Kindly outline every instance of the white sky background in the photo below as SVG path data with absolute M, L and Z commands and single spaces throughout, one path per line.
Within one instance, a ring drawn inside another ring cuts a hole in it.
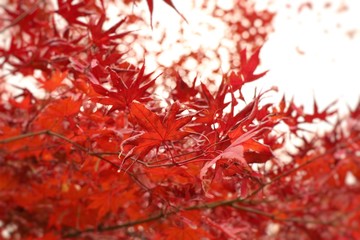
M 314 94 L 320 106 L 324 107 L 335 99 L 339 99 L 339 106 L 343 111 L 347 103 L 354 108 L 360 96 L 360 4 L 360 0 L 332 1 L 333 5 L 332 9 L 324 9 L 324 0 L 313 1 L 313 9 L 304 8 L 301 13 L 297 13 L 297 3 L 305 1 L 287 0 L 276 6 L 278 14 L 274 20 L 275 31 L 270 36 L 263 49 L 261 57 L 264 68 L 271 69 L 263 81 L 272 83 L 280 87 L 280 89 L 290 95 L 294 95 L 297 102 L 302 103 L 307 107 L 311 106 Z M 342 12 L 342 2 L 346 3 L 348 9 Z M 285 8 L 287 2 L 294 6 L 292 9 Z M 303 55 L 299 54 L 298 50 L 305 53 Z
M 321 109 L 339 98 L 338 106 L 344 114 L 347 104 L 355 108 L 360 96 L 360 0 L 314 0 L 310 1 L 300 0 L 270 0 L 272 9 L 277 13 L 274 19 L 274 32 L 270 34 L 269 38 L 263 47 L 260 56 L 262 64 L 259 70 L 270 70 L 264 78 L 254 84 L 264 90 L 272 86 L 278 86 L 281 93 L 285 92 L 288 99 L 294 96 L 296 103 L 305 105 L 305 111 L 312 111 L 313 99 L 314 95 Z M 159 0 L 154 2 L 154 21 L 160 20 L 161 24 L 168 25 L 168 36 L 178 34 L 176 26 L 181 18 Z M 190 34 L 192 28 L 200 29 L 198 24 L 203 17 L 207 18 L 208 16 L 191 8 L 190 1 L 172 0 L 180 12 L 184 14 L 189 23 L 187 27 Z M 185 30 L 185 35 L 194 45 L 203 44 L 211 44 L 212 40 L 221 38 L 221 31 L 216 32 L 212 35 L 205 30 L 202 37 L 187 35 Z M 303 2 L 312 2 L 312 10 L 306 7 L 299 13 L 298 8 Z M 268 0 L 258 0 L 260 9 L 267 5 Z M 324 3 L 331 3 L 331 8 L 324 8 Z M 233 0 L 220 0 L 225 5 Z M 151 34 L 156 35 L 156 28 Z M 223 28 L 220 22 L 219 29 Z M 278 94 L 278 100 L 282 94 Z

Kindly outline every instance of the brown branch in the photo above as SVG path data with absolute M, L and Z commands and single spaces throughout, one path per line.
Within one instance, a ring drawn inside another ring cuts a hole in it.
M 308 220 L 300 218 L 293 217 L 285 218 L 280 218 L 273 214 L 268 213 L 257 209 L 244 206 L 240 206 L 236 204 L 234 204 L 230 205 L 236 209 L 247 212 L 252 213 L 266 217 L 276 221 L 291 222 L 305 223 L 309 223 L 321 225 L 327 225 L 334 226 L 336 225 L 334 222 L 336 219 L 332 221 L 322 222 L 324 221 L 312 220 Z
M 46 134 L 50 131 L 46 130 L 42 130 L 44 131 L 35 132 L 31 132 L 15 136 L 4 139 L 2 139 L 0 140 L 0 144 L 4 144 L 9 143 L 20 140 L 26 138 L 35 136 L 40 135 Z
M 247 212 L 252 213 L 263 216 L 267 217 L 274 220 L 276 219 L 276 216 L 272 214 L 258 210 L 258 209 L 242 206 L 240 206 L 236 204 L 232 204 L 231 206 L 236 209 Z
M 85 233 L 109 231 L 118 230 L 116 229 L 124 228 L 141 224 L 158 220 L 164 217 L 169 214 L 160 213 L 159 214 L 152 216 L 148 218 L 140 219 L 134 221 L 130 221 L 122 224 L 105 227 L 91 228 L 80 231 L 76 231 L 62 235 L 63 238 L 73 238 L 78 237 L 83 234 Z

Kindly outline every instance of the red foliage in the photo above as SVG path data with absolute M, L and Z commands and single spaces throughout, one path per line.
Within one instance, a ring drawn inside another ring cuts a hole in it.
M 254 73 L 259 63 L 259 46 L 254 41 L 248 58 L 245 48 L 237 49 L 233 59 L 239 58 L 239 64 L 231 64 L 233 70 L 223 74 L 220 86 L 212 91 L 206 83 L 198 83 L 195 77 L 190 87 L 177 72 L 174 77 L 165 75 L 164 79 L 173 84 L 172 89 L 164 88 L 153 73 L 147 73 L 145 63 L 139 65 L 128 63 L 125 53 L 118 49 L 126 37 L 135 35 L 126 26 L 140 20 L 136 18 L 123 18 L 110 28 L 106 27 L 108 1 L 59 1 L 53 6 L 47 1 L 26 0 L 22 1 L 8 1 L 3 12 L 8 24 L 0 24 L 9 39 L 9 45 L 1 47 L 3 73 L 8 75 L 1 78 L 1 85 L 8 87 L 8 79 L 13 75 L 32 76 L 38 84 L 38 93 L 19 87 L 17 95 L 6 88 L 0 88 L 0 228 L 3 238 L 26 239 L 230 239 L 359 239 L 360 220 L 360 186 L 358 181 L 349 183 L 349 175 L 360 178 L 359 154 L 360 150 L 360 105 L 345 118 L 337 121 L 332 130 L 322 135 L 305 136 L 302 125 L 325 121 L 336 112 L 328 107 L 320 111 L 315 101 L 313 114 L 306 113 L 292 101 L 288 102 L 283 98 L 279 104 L 262 104 L 262 97 L 269 92 L 255 93 L 252 101 L 246 101 L 240 93 L 244 85 L 261 77 L 266 73 Z M 271 22 L 271 18 L 265 13 L 257 13 L 245 8 L 245 1 L 238 1 L 240 9 L 228 10 L 229 15 L 241 11 L 254 23 L 258 17 Z M 301 142 L 295 151 L 287 152 L 285 146 L 291 136 Z M 163 101 L 157 94 L 157 88 L 164 89 L 167 98 Z M 289 133 L 278 131 L 279 125 L 287 125 Z M 153 1 L 147 0 L 152 15 Z M 177 11 L 171 0 L 165 2 Z M 246 30 L 244 26 L 236 28 L 241 33 Z M 135 4 L 137 0 L 123 3 Z M 263 39 L 267 36 L 257 35 Z

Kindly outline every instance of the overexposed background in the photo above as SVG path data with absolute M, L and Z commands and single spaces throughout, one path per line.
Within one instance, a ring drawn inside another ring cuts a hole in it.
M 305 104 L 305 111 L 311 111 L 314 97 L 322 109 L 336 99 L 339 99 L 338 106 L 341 112 L 345 113 L 348 105 L 354 108 L 359 100 L 360 94 L 360 4 L 360 0 L 267 0 L 257 0 L 257 9 L 269 8 L 277 13 L 273 22 L 274 29 L 263 47 L 260 55 L 262 63 L 259 70 L 270 70 L 266 76 L 255 84 L 258 88 L 265 89 L 274 85 L 279 87 L 280 92 L 285 93 L 289 100 L 293 95 L 296 103 Z M 215 22 L 219 27 L 210 31 L 206 29 L 199 35 L 192 34 L 192 29 L 201 29 L 201 21 L 215 21 L 205 12 L 193 8 L 189 1 L 173 0 L 179 11 L 184 14 L 188 22 L 182 37 L 186 38 L 195 45 L 210 45 L 214 42 L 221 41 L 223 26 L 221 22 Z M 167 30 L 167 37 L 172 36 L 175 40 L 180 34 L 177 26 L 182 18 L 174 13 L 172 9 L 160 1 L 155 1 L 154 22 L 159 21 Z M 233 0 L 221 0 L 220 3 L 226 8 L 231 7 Z M 170 40 L 170 44 L 174 52 L 181 50 L 180 46 Z M 171 59 L 172 52 L 167 50 L 167 57 Z M 156 40 L 156 28 L 151 33 Z M 198 70 L 206 75 L 207 69 Z M 280 98 L 281 94 L 275 97 Z
M 360 0 L 254 0 L 259 11 L 268 8 L 276 13 L 273 23 L 274 32 L 270 33 L 263 47 L 260 55 L 261 61 L 259 71 L 270 70 L 264 77 L 249 86 L 249 95 L 253 95 L 253 86 L 265 90 L 272 86 L 278 86 L 281 93 L 273 96 L 279 100 L 284 92 L 289 100 L 293 95 L 297 104 L 305 104 L 305 111 L 311 111 L 314 95 L 320 108 L 323 108 L 336 99 L 339 99 L 338 106 L 341 112 L 345 113 L 348 105 L 354 108 L 359 100 L 360 94 Z M 140 29 L 139 34 L 152 36 L 153 42 L 147 48 L 166 49 L 157 59 L 150 55 L 145 55 L 147 68 L 151 70 L 157 69 L 156 60 L 165 66 L 177 58 L 180 52 L 186 51 L 182 43 L 176 41 L 181 38 L 190 43 L 188 51 L 195 50 L 201 46 L 216 48 L 218 42 L 228 41 L 223 36 L 226 26 L 220 19 L 213 18 L 210 13 L 200 8 L 194 8 L 192 1 L 172 0 L 177 9 L 189 20 L 181 34 L 181 17 L 161 0 L 154 0 L 154 5 L 153 23 L 159 22 L 160 31 L 155 26 L 152 30 L 149 26 Z M 202 67 L 196 68 L 199 78 L 205 80 L 218 62 L 214 61 L 204 62 Z M 225 9 L 231 9 L 234 0 L 220 0 L 216 1 L 196 0 L 195 6 L 205 2 L 209 4 L 219 4 Z M 36 91 L 36 85 L 27 78 L 12 79 L 18 85 Z M 148 17 L 143 17 L 149 21 L 149 14 L 145 0 L 141 1 L 137 6 L 133 7 L 133 11 L 138 12 L 143 11 Z M 118 21 L 119 10 L 116 6 L 109 9 L 109 16 L 114 16 L 113 20 Z M 161 32 L 165 28 L 166 38 L 160 45 Z M 221 67 L 224 72 L 228 71 L 227 63 L 223 60 Z M 211 29 L 204 27 L 204 21 L 216 27 Z M 188 76 L 191 80 L 195 76 Z M 109 27 L 113 24 L 110 20 Z M 239 21 L 243 20 L 240 15 Z M 187 64 L 191 64 L 191 60 Z
M 263 67 L 270 69 L 265 81 L 274 82 L 282 91 L 294 96 L 297 101 L 303 103 L 308 109 L 312 104 L 314 94 L 320 106 L 324 107 L 335 99 L 339 99 L 339 106 L 343 112 L 347 104 L 355 108 L 360 96 L 360 74 L 359 70 L 360 46 L 360 1 L 356 0 L 336 1 L 315 0 L 308 6 L 303 4 L 304 1 L 284 1 L 276 6 L 277 15 L 274 20 L 275 31 L 270 36 L 264 47 L 262 54 Z M 295 7 L 287 8 L 285 3 L 290 3 Z M 323 8 L 327 3 L 331 3 L 331 7 Z M 301 12 L 298 12 L 300 6 Z

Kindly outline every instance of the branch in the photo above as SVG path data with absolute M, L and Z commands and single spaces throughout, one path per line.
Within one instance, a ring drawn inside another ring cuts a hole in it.
M 91 156 L 94 156 L 99 159 L 109 164 L 115 168 L 117 169 L 121 169 L 120 165 L 116 164 L 109 160 L 103 157 L 102 155 L 113 155 L 109 153 L 105 153 L 93 152 L 79 144 L 66 137 L 65 136 L 55 132 L 48 130 L 43 130 L 41 131 L 35 132 L 31 132 L 4 139 L 0 140 L 0 144 L 5 144 L 20 140 L 26 138 L 42 135 L 46 135 L 55 137 L 64 140 L 64 141 L 69 143 L 75 147 Z M 147 186 L 139 180 L 138 180 L 134 174 L 127 171 L 125 171 L 127 174 L 146 190 L 149 190 Z
M 89 150 L 81 145 L 62 135 L 58 133 L 48 130 L 43 130 L 41 131 L 35 132 L 31 132 L 23 134 L 8 138 L 0 140 L 0 144 L 4 144 L 20 140 L 26 138 L 32 137 L 40 135 L 47 135 L 56 137 L 61 139 L 71 144 L 80 150 L 85 152 L 92 156 L 95 156 L 104 161 L 108 163 L 114 167 L 119 168 L 119 165 L 116 164 L 101 156 L 101 154 L 94 152 L 89 151 Z
M 252 213 L 266 217 L 276 221 L 292 222 L 305 223 L 309 223 L 323 225 L 327 225 L 336 226 L 336 224 L 334 222 L 336 219 L 332 221 L 325 222 L 314 220 L 308 220 L 300 218 L 280 218 L 273 214 L 268 213 L 257 209 L 244 206 L 240 206 L 236 204 L 232 204 L 231 206 L 236 209 L 247 212 Z
M 181 211 L 201 210 L 202 209 L 210 209 L 225 205 L 228 205 L 228 201 L 224 200 L 226 201 L 213 202 L 215 203 L 202 204 L 188 207 L 180 209 L 181 208 L 177 208 L 171 211 L 166 213 L 162 212 L 150 217 L 127 222 L 122 224 L 105 227 L 90 228 L 80 231 L 76 231 L 62 235 L 63 238 L 72 238 L 79 237 L 81 234 L 93 232 L 100 232 L 117 230 L 119 229 L 137 225 L 150 222 L 173 215 Z
M 2 139 L 0 140 L 0 144 L 4 144 L 20 140 L 26 138 L 35 136 L 39 135 L 48 134 L 49 131 L 47 130 L 42 130 L 44 131 L 35 132 L 31 132 L 19 135 L 13 137 L 5 138 L 7 139 Z
M 171 157 L 169 157 L 157 160 L 150 162 L 146 162 L 142 160 L 140 160 L 134 157 L 130 157 L 127 159 L 130 159 L 135 162 L 139 163 L 144 166 L 148 168 L 158 168 L 165 167 L 180 166 L 199 161 L 206 161 L 206 159 L 198 159 L 201 157 L 208 155 L 204 152 L 195 156 L 182 161 L 176 162 L 161 163 L 159 162 L 164 162 L 171 159 Z M 200 151 L 194 151 L 190 152 L 180 154 L 174 155 L 173 156 L 174 158 L 183 156 L 195 153 Z M 121 152 L 120 154 L 117 153 L 118 156 L 126 157 L 126 153 Z M 157 163 L 159 164 L 154 164 Z
M 91 228 L 80 231 L 76 231 L 62 235 L 62 238 L 74 238 L 79 236 L 83 234 L 84 233 L 95 232 L 99 231 L 99 232 L 116 230 L 122 228 L 124 228 L 141 224 L 157 220 L 162 218 L 166 216 L 164 213 L 160 213 L 158 214 L 148 218 L 135 220 L 136 221 L 131 221 L 118 225 L 116 225 L 105 227 Z

